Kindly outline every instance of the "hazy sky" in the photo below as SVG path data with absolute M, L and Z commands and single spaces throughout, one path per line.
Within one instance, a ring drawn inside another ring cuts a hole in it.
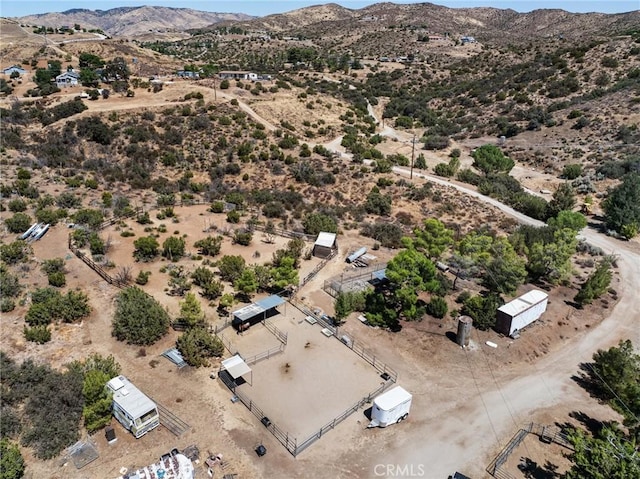
M 123 0 L 0 0 L 0 16 L 11 17 L 40 13 L 59 12 L 74 8 L 98 9 L 107 10 L 115 7 L 148 5 L 193 8 L 199 10 L 217 12 L 239 12 L 259 16 L 288 11 L 306 6 L 328 3 L 322 0 L 156 0 L 145 1 Z M 640 0 L 439 0 L 435 0 L 431 3 L 453 7 L 489 6 L 499 8 L 510 8 L 521 12 L 525 12 L 541 8 L 559 8 L 573 12 L 591 12 L 616 13 L 640 10 Z M 333 2 L 348 8 L 360 8 L 377 2 L 369 0 L 337 0 Z M 395 0 L 395 3 L 419 3 L 411 0 Z

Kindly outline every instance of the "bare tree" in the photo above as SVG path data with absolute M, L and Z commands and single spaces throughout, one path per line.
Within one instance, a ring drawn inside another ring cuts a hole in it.
M 132 278 L 132 272 L 131 274 L 132 268 L 129 266 L 123 266 L 116 272 L 114 276 L 115 280 L 121 283 L 125 283 L 126 284 L 130 282 Z

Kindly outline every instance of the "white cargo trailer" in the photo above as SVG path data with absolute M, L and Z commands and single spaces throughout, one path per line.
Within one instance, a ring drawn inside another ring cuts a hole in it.
M 408 417 L 412 400 L 412 395 L 400 386 L 396 387 L 382 394 L 374 399 L 371 415 L 371 421 L 368 427 L 385 427 L 391 424 L 400 422 Z
M 536 290 L 532 290 L 525 294 L 498 308 L 496 315 L 496 330 L 506 335 L 511 336 L 536 320 L 546 311 L 548 300 L 548 294 L 542 291 Z

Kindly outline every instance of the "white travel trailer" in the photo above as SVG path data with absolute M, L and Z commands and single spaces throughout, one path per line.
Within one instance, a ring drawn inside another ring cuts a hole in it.
M 385 427 L 391 424 L 397 423 L 402 421 L 408 417 L 412 400 L 412 395 L 400 386 L 396 387 L 382 394 L 374 399 L 371 415 L 371 421 L 368 427 Z
M 542 291 L 536 290 L 532 290 L 527 293 L 498 308 L 496 315 L 496 323 L 495 330 L 509 336 L 513 336 L 521 330 L 541 317 L 546 310 L 548 302 L 548 294 Z
M 121 375 L 112 379 L 107 383 L 107 387 L 113 394 L 113 402 L 112 404 L 113 414 L 119 422 L 137 438 L 139 438 L 159 425 L 159 416 L 156 404 L 138 389 L 125 377 Z

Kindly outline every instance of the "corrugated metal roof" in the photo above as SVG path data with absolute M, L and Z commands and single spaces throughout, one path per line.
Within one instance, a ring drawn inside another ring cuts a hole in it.
M 532 306 L 541 302 L 548 298 L 548 294 L 542 291 L 536 290 L 532 290 L 502 306 L 498 310 L 507 314 L 512 317 L 528 309 Z
M 283 304 L 285 300 L 277 295 L 273 295 L 253 303 L 237 310 L 232 313 L 234 317 L 244 321 L 248 320 L 268 310 Z
M 336 240 L 336 234 L 327 232 L 320 232 L 318 235 L 314 245 L 326 247 L 330 248 L 334 247 Z
M 178 366 L 178 368 L 181 368 L 187 365 L 187 364 L 181 354 L 177 348 L 172 348 L 162 353 L 162 355 Z
M 239 355 L 235 355 L 221 362 L 223 368 L 235 379 L 244 375 L 251 372 L 251 369 L 244 361 Z
M 387 279 L 386 274 L 386 269 L 381 269 L 383 270 L 374 271 L 372 274 L 373 277 L 379 281 L 383 281 Z

